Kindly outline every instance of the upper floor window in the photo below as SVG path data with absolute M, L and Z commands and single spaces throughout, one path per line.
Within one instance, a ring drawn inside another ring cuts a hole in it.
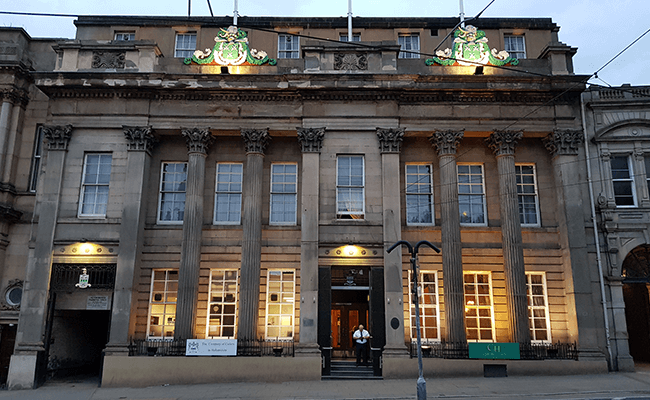
M 650 192 L 650 154 L 646 154 L 644 157 L 644 162 L 646 174 L 646 181 L 648 189 L 649 194 Z
M 208 320 L 206 336 L 209 338 L 214 338 L 218 337 L 229 338 L 235 337 L 236 333 L 237 323 L 238 289 L 238 270 L 211 270 L 208 309 Z
M 216 224 L 239 224 L 241 220 L 242 190 L 243 164 L 239 163 L 218 163 L 217 168 L 214 222 Z
M 114 40 L 117 41 L 131 41 L 135 40 L 135 32 L 115 32 Z
M 539 214 L 537 188 L 536 182 L 535 165 L 528 165 L 522 164 L 515 166 L 520 222 L 523 225 L 539 225 Z
M 112 154 L 86 154 L 84 162 L 81 196 L 79 204 L 79 216 L 103 217 L 106 216 L 112 160 Z
M 352 42 L 360 42 L 360 33 L 353 33 L 352 38 Z M 343 42 L 347 42 L 348 40 L 348 35 L 346 34 L 339 34 L 339 41 Z
M 29 187 L 29 192 L 35 192 L 37 188 L 39 173 L 40 173 L 42 153 L 43 149 L 43 139 L 44 135 L 42 126 L 38 126 L 36 131 L 31 170 L 30 176 Z
M 438 306 L 438 280 L 436 271 L 420 272 L 420 278 L 418 284 L 420 323 L 421 339 L 440 341 L 439 331 L 440 321 Z M 410 312 L 411 338 L 417 338 L 417 332 L 415 306 L 412 290 L 409 290 Z M 409 270 L 409 278 L 412 279 L 412 272 Z
M 467 224 L 486 225 L 485 195 L 483 173 L 483 166 L 479 164 L 457 164 L 458 178 L 460 224 Z
M 270 221 L 270 224 L 279 225 L 296 224 L 297 204 L 297 164 L 272 164 L 271 169 Z
M 406 164 L 406 219 L 408 225 L 433 224 L 433 201 L 432 170 L 431 165 Z
M 491 278 L 490 273 L 482 273 L 464 272 L 464 279 L 465 307 L 465 320 L 467 340 L 484 341 L 494 341 L 494 328 L 491 285 Z
M 149 338 L 173 338 L 174 333 L 177 297 L 178 285 L 178 270 L 153 270 L 150 294 L 149 308 L 148 335 Z
M 630 157 L 626 156 L 612 156 L 610 160 L 612 179 L 616 206 L 635 206 L 636 204 L 634 182 Z
M 364 156 L 338 156 L 337 161 L 337 218 L 342 219 L 364 219 L 364 203 L 365 199 L 364 188 Z
M 164 162 L 162 165 L 162 170 L 160 188 L 158 223 L 182 223 L 184 214 L 186 192 L 187 170 L 187 163 L 181 162 Z
M 179 58 L 186 58 L 191 57 L 196 49 L 196 43 L 197 37 L 196 33 L 186 33 L 182 34 L 180 33 L 176 33 L 175 53 L 174 57 Z
M 294 327 L 295 277 L 294 271 L 272 270 L 268 270 L 268 276 L 267 285 L 266 338 L 292 338 Z
M 526 57 L 525 44 L 524 35 L 504 35 L 504 49 L 508 52 L 510 56 L 519 59 L 525 59 Z
M 298 36 L 289 35 L 285 34 L 278 35 L 278 58 L 300 58 L 300 54 L 299 49 L 300 49 Z
M 549 321 L 548 305 L 545 274 L 543 273 L 526 273 L 529 322 L 531 336 L 531 340 L 536 341 L 551 341 Z
M 400 46 L 402 51 L 399 54 L 399 58 L 420 58 L 419 51 L 420 53 L 420 44 L 419 35 L 415 34 L 399 34 L 398 39 L 398 43 Z

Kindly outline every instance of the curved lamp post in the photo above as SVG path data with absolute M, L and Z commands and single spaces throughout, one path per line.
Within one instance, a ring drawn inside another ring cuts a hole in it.
M 414 293 L 416 318 L 417 342 L 417 351 L 418 359 L 419 377 L 417 381 L 417 400 L 426 400 L 426 383 L 423 375 L 422 354 L 421 343 L 420 318 L 418 288 L 417 258 L 418 250 L 421 245 L 425 245 L 440 253 L 440 249 L 429 242 L 425 240 L 420 241 L 413 247 L 408 241 L 400 240 L 391 246 L 387 251 L 387 253 L 391 253 L 395 248 L 401 245 L 405 245 L 408 249 L 411 256 L 410 260 L 411 262 L 413 274 L 413 283 L 412 292 Z

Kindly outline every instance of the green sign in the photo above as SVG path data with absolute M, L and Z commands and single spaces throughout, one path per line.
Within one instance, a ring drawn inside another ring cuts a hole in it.
M 469 359 L 520 359 L 520 354 L 519 343 L 481 343 L 473 342 L 468 344 L 469 348 Z

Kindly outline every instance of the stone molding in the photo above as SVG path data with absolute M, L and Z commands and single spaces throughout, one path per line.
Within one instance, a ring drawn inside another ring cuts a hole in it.
M 127 151 L 144 151 L 151 155 L 151 151 L 158 140 L 152 135 L 152 126 L 128 126 L 124 125 L 122 126 L 127 142 Z
M 404 134 L 405 132 L 405 128 L 377 128 L 376 133 L 380 143 L 380 146 L 379 146 L 381 153 L 398 153 L 400 152 Z
M 440 131 L 436 130 L 430 138 L 429 136 L 429 141 L 436 146 L 437 150 L 439 156 L 446 155 L 455 155 L 461 140 L 464 138 L 464 130 L 457 131 L 453 130 Z
M 63 126 L 43 126 L 43 136 L 47 139 L 48 143 L 48 151 L 57 150 L 67 150 L 67 149 L 72 132 L 72 125 L 67 125 Z
M 18 279 L 8 280 L 8 284 L 3 293 L 2 299 L 0 299 L 0 310 L 9 311 L 20 311 L 20 304 L 10 304 L 7 300 L 7 296 L 10 291 L 15 288 L 23 288 L 23 281 Z
M 91 68 L 96 69 L 125 69 L 125 60 L 126 52 L 122 51 L 94 51 L 92 54 L 92 59 Z
M 495 156 L 510 155 L 514 155 L 517 142 L 523 137 L 523 131 L 495 130 L 489 137 L 485 139 L 485 142 L 490 149 L 494 152 Z
M 241 136 L 244 141 L 246 153 L 259 153 L 264 154 L 264 151 L 268 144 L 271 139 L 267 129 L 241 129 Z
M 23 106 L 27 105 L 29 101 L 29 97 L 26 91 L 19 89 L 14 88 L 10 89 L 0 90 L 0 99 L 3 101 L 8 101 L 13 104 L 19 104 L 19 103 Z
M 325 132 L 325 128 L 307 128 L 297 127 L 297 133 L 300 146 L 303 153 L 320 153 Z
M 186 144 L 188 149 L 188 153 L 194 153 L 207 154 L 208 150 L 210 146 L 215 140 L 214 136 L 210 133 L 209 127 L 201 128 L 193 127 L 195 128 L 181 128 L 181 132 L 182 136 L 186 139 Z
M 333 63 L 334 70 L 368 70 L 367 54 L 363 53 L 335 53 L 334 56 L 334 65 Z
M 0 206 L 0 221 L 5 222 L 9 224 L 13 224 L 17 222 L 22 218 L 23 212 L 17 210 L 11 206 Z M 14 191 L 15 194 L 15 188 Z
M 565 130 L 557 129 L 543 139 L 543 143 L 552 156 L 561 155 L 578 155 L 579 145 L 583 143 L 584 139 L 582 130 L 566 129 Z

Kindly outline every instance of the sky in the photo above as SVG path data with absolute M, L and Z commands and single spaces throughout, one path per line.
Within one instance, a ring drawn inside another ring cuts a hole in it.
M 602 67 L 612 58 L 650 28 L 650 0 L 496 0 L 481 16 L 490 18 L 507 17 L 551 17 L 560 28 L 559 40 L 579 50 L 573 59 L 576 74 L 591 75 Z M 1 0 L 0 11 L 7 11 L 85 15 L 152 15 L 187 16 L 188 0 L 82 0 Z M 239 0 L 239 14 L 243 16 L 318 17 L 337 17 L 347 15 L 348 0 L 273 0 Z M 364 17 L 454 17 L 459 15 L 459 0 L 411 0 L 407 1 L 383 0 L 353 0 L 353 15 Z M 623 84 L 650 85 L 650 77 L 646 74 L 650 63 L 650 32 L 590 80 L 592 84 L 619 86 Z M 0 14 L 0 26 L 24 28 L 32 37 L 52 37 L 75 38 L 74 18 L 19 16 Z M 214 16 L 233 16 L 234 0 L 210 0 Z M 490 0 L 463 0 L 466 17 L 474 16 L 489 4 Z M 210 16 L 207 0 L 192 0 L 192 16 Z M 480 29 L 480 22 L 472 23 Z M 424 53 L 433 49 L 422 49 Z

